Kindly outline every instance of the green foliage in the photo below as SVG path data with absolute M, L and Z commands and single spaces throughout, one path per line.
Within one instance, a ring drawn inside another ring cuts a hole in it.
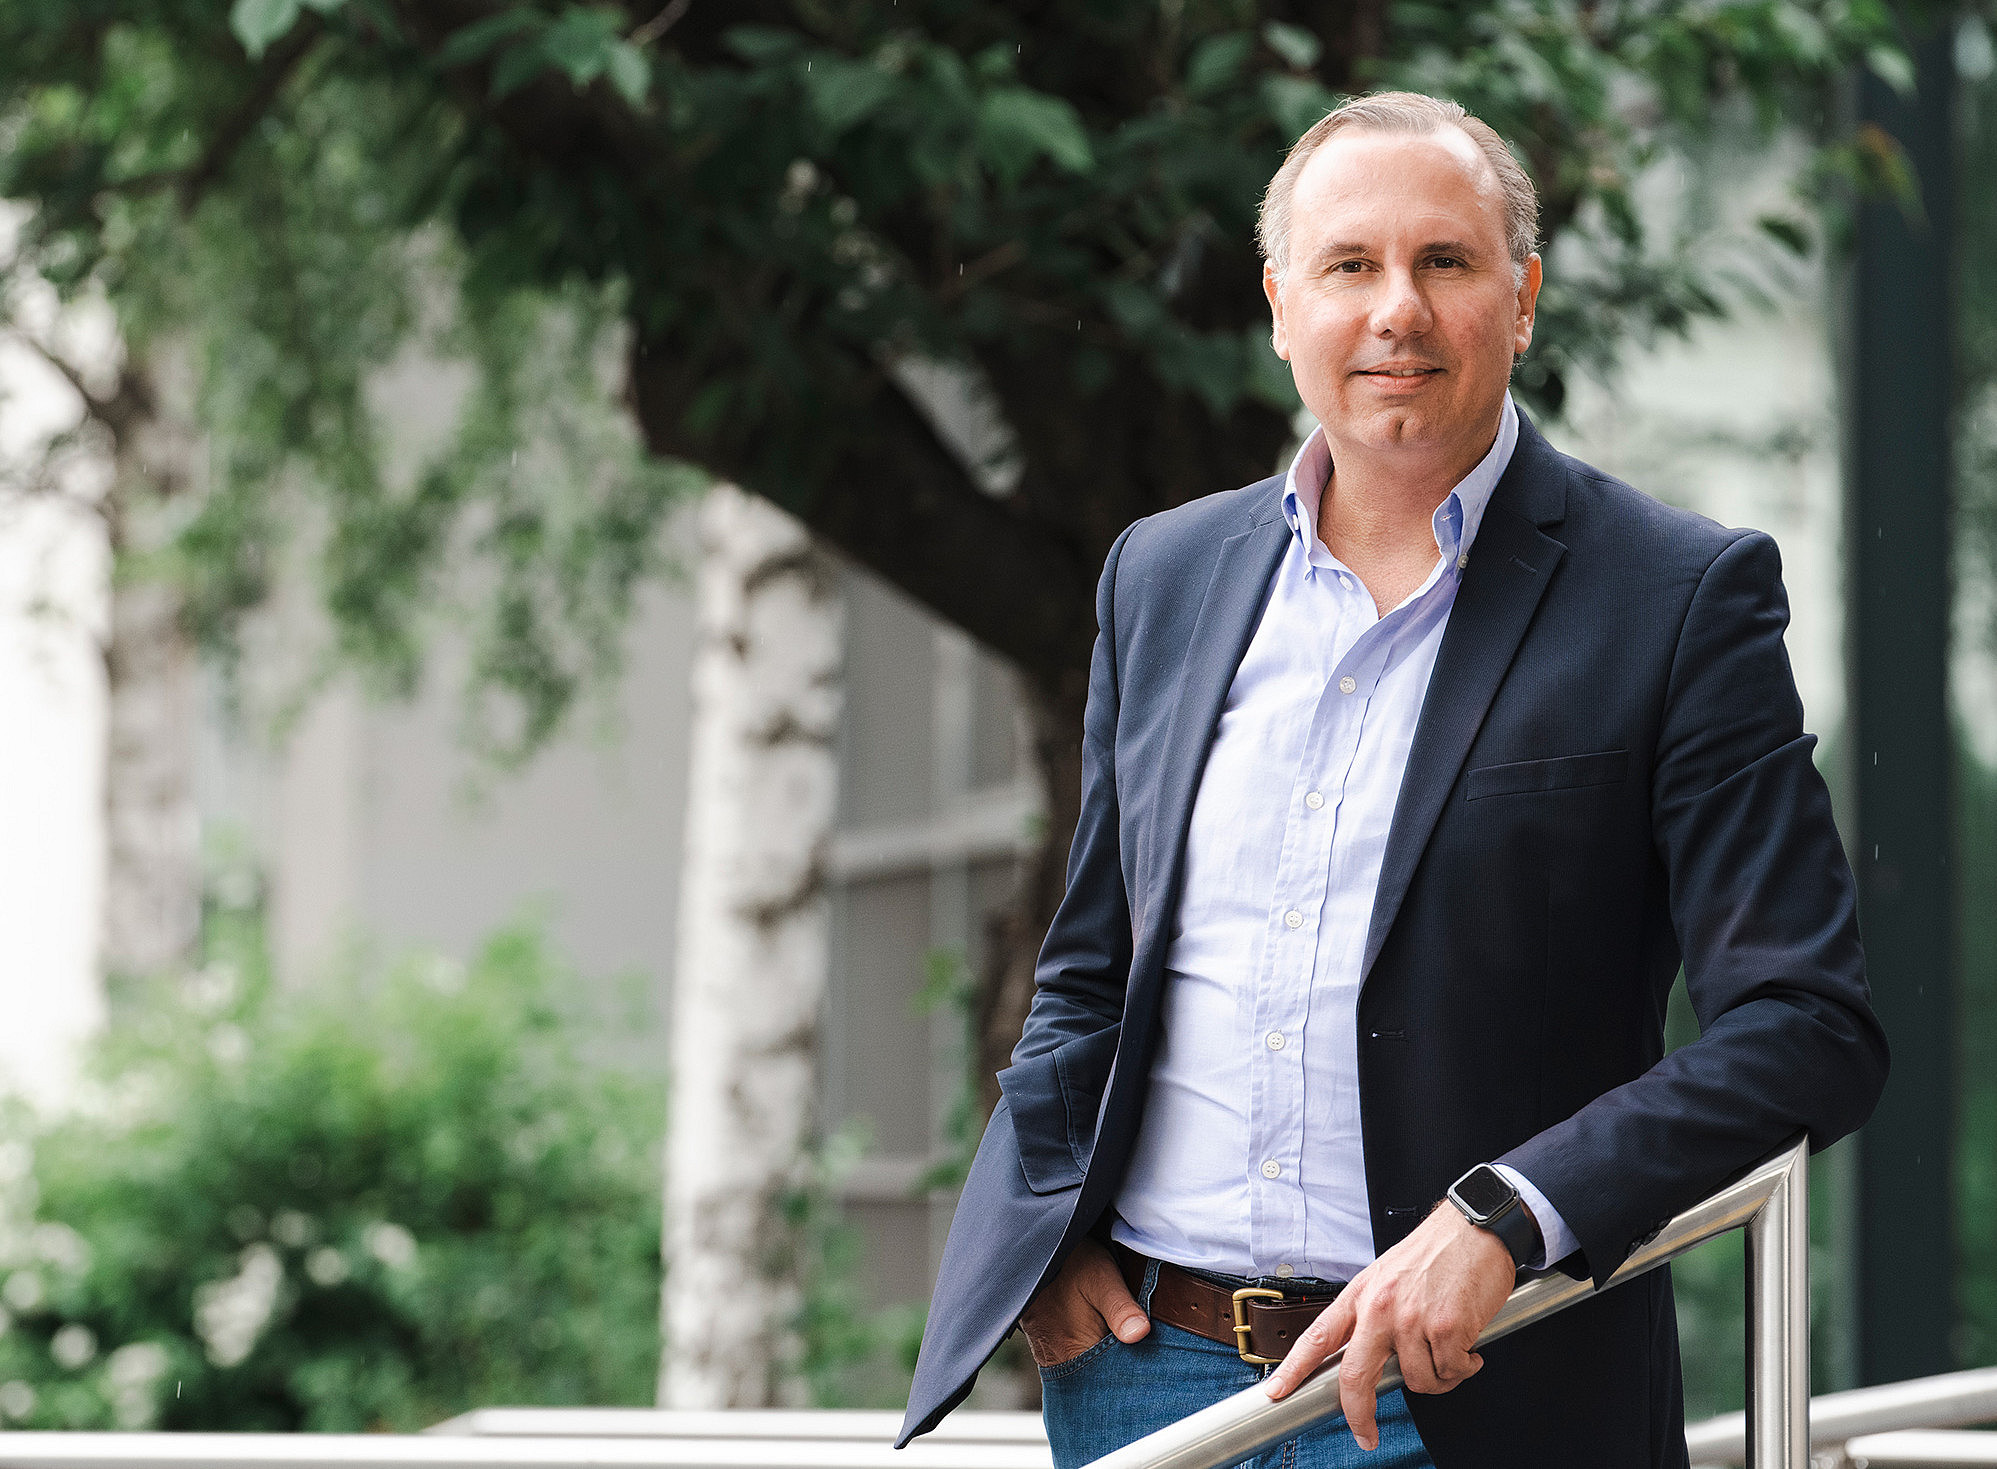
M 802 1303 L 797 1324 L 802 1350 L 798 1371 L 814 1404 L 823 1407 L 897 1407 L 905 1404 L 927 1311 L 921 1302 L 868 1306 L 859 1275 L 865 1245 L 860 1231 L 839 1205 L 838 1185 L 865 1154 L 870 1143 L 865 1123 L 849 1120 L 806 1159 L 805 1184 L 786 1199 L 786 1212 L 804 1262 Z M 963 1026 L 961 1076 L 943 1125 L 943 1155 L 916 1183 L 917 1196 L 961 1187 L 985 1124 L 976 1081 L 975 976 L 961 947 L 932 948 L 925 956 L 926 982 L 913 1001 L 917 1014 L 945 1013 Z
M 977 978 L 961 947 L 947 946 L 930 950 L 925 956 L 926 982 L 915 998 L 917 1011 L 922 1014 L 945 1013 L 956 1020 L 960 1028 L 960 1069 L 956 1088 L 949 1102 L 942 1128 L 943 1155 L 924 1173 L 917 1187 L 923 1192 L 960 1188 L 968 1176 L 985 1124 L 979 1081 L 978 1052 Z
M 656 1378 L 659 1269 L 657 1149 L 663 1105 L 658 1089 L 579 1070 L 557 996 L 572 981 L 527 928 L 497 935 L 469 967 L 412 959 L 377 980 L 310 997 L 273 994 L 248 937 L 185 985 L 130 998 L 101 1055 L 102 1099 L 87 1113 L 6 1145 L 14 1176 L 0 1233 L 7 1329 L 0 1336 L 0 1409 L 15 1427 L 410 1431 L 482 1403 L 650 1403 Z
M 861 1231 L 842 1209 L 837 1195 L 841 1183 L 867 1151 L 869 1140 L 865 1125 L 849 1122 L 812 1150 L 805 1160 L 804 1182 L 783 1200 L 784 1216 L 798 1250 L 802 1291 L 794 1325 L 800 1349 L 795 1369 L 813 1407 L 903 1407 L 927 1310 L 921 1302 L 870 1308 L 859 1275 L 865 1245 Z
M 70 297 L 109 299 L 134 363 L 185 370 L 207 440 L 202 473 L 165 510 L 172 532 L 163 546 L 125 551 L 121 574 L 170 579 L 180 588 L 189 625 L 210 651 L 232 657 L 244 619 L 301 570 L 317 584 L 331 639 L 306 669 L 301 694 L 338 663 L 358 668 L 384 693 L 412 690 L 434 635 L 455 626 L 474 647 L 467 707 L 475 739 L 502 762 L 524 758 L 557 728 L 586 682 L 615 673 L 623 623 L 637 582 L 659 570 L 658 522 L 702 477 L 644 454 L 614 388 L 622 372 L 622 292 L 614 285 L 532 284 L 474 267 L 451 236 L 430 226 L 461 131 L 425 89 L 279 55 L 320 30 L 340 5 L 243 2 L 231 14 L 246 45 L 257 36 L 288 79 L 281 127 L 226 113 L 242 83 L 224 60 L 165 25 L 110 25 L 81 53 L 61 46 L 78 17 L 0 12 L 1 189 L 44 200 L 0 274 L 0 295 L 39 275 Z M 381 393 L 382 374 L 392 367 L 429 402 L 413 410 Z M 437 428 L 434 449 L 411 437 Z
M 1085 623 L 1093 567 L 1114 533 L 1138 515 L 1264 473 L 1288 433 L 1296 396 L 1270 349 L 1251 236 L 1260 191 L 1289 141 L 1348 89 L 1403 83 L 1451 92 L 1517 141 L 1542 189 L 1548 249 L 1563 251 L 1519 390 L 1532 405 L 1557 412 L 1573 371 L 1605 371 L 1625 345 L 1720 312 L 1761 256 L 1808 240 L 1804 205 L 1735 241 L 1652 237 L 1634 200 L 1639 175 L 1720 130 L 1821 129 L 1833 83 L 1853 61 L 1895 66 L 1892 21 L 1880 0 L 1675 0 L 1648 6 L 1573 6 L 1562 0 L 1398 0 L 1379 13 L 1260 0 L 1076 0 L 1028 9 L 982 0 L 707 5 L 496 3 L 445 11 L 401 0 L 261 0 L 139 8 L 0 1 L 0 194 L 35 205 L 23 261 L 73 293 L 104 290 L 135 333 L 192 332 L 201 341 L 207 423 L 223 450 L 216 481 L 181 542 L 201 624 L 216 641 L 267 594 L 298 524 L 322 524 L 342 649 L 407 684 L 443 564 L 470 562 L 492 588 L 478 673 L 518 708 L 508 748 L 554 726 L 620 605 L 621 577 L 671 497 L 631 448 L 547 469 L 522 493 L 475 455 L 408 477 L 386 471 L 366 375 L 412 340 L 428 310 L 488 324 L 518 298 L 631 330 L 634 394 L 649 448 L 766 493 L 1050 682 L 1088 643 L 1023 629 Z M 994 616 L 991 589 L 915 575 L 874 501 L 907 507 L 912 527 L 994 514 L 892 385 L 889 365 L 911 354 L 958 366 L 992 395 L 1023 472 L 997 526 L 1030 550 L 1039 583 L 1006 588 L 1062 607 L 1053 619 Z M 564 500 L 591 530 L 567 537 L 545 524 Z M 580 414 L 610 406 L 571 385 L 556 396 Z M 581 587 L 591 610 L 579 629 L 564 622 Z

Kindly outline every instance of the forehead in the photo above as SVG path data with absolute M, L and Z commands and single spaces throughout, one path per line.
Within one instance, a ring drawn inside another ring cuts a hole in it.
M 1457 127 L 1444 127 L 1431 134 L 1417 136 L 1353 130 L 1336 134 L 1311 156 L 1298 179 L 1292 199 L 1291 234 L 1301 240 L 1354 231 L 1436 234 L 1449 238 L 1491 237 L 1501 244 L 1505 238 L 1504 197 L 1495 170 L 1467 134 Z

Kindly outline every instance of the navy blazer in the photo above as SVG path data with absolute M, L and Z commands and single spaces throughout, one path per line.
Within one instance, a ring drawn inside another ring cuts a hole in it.
M 1517 447 L 1482 522 L 1437 659 L 1400 790 L 1369 929 L 1357 1021 L 1364 1153 L 1377 1249 L 1402 1240 L 1461 1172 L 1482 1160 L 1511 1163 L 1544 1192 L 1582 1244 L 1565 1268 L 1602 1283 L 1655 1227 L 1800 1131 L 1819 1148 L 1861 1125 L 1882 1090 L 1888 1050 L 1869 1003 L 1849 872 L 1782 643 L 1788 615 L 1774 542 L 1663 505 L 1553 448 L 1523 419 Z M 1034 1003 L 967 1182 L 945 1249 L 900 1442 L 929 1429 L 963 1396 L 1032 1295 L 1113 1204 L 1142 1118 L 1191 806 L 1225 697 L 1288 539 L 1280 476 L 1141 520 L 1118 539 L 1102 577 L 1084 735 L 1083 797 L 1064 897 L 1039 958 Z M 1685 1464 L 1676 1331 L 1668 1273 L 1660 1269 L 1489 1347 L 1482 1372 L 1447 1395 L 1409 1397 L 1437 1469 Z M 1681 963 L 1702 1034 L 1667 1057 L 1663 1037 L 1667 996 Z

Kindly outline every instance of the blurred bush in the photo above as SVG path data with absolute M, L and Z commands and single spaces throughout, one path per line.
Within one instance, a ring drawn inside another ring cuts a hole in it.
M 194 976 L 126 997 L 97 1059 L 98 1088 L 78 1114 L 39 1127 L 18 1114 L 0 1151 L 0 1424 L 11 1427 L 361 1431 L 415 1429 L 480 1404 L 650 1404 L 658 1360 L 660 1089 L 577 1064 L 575 1027 L 555 1001 L 568 979 L 529 926 L 496 935 L 469 967 L 416 958 L 370 980 L 358 973 L 307 995 L 273 993 L 253 933 L 223 934 L 220 957 Z

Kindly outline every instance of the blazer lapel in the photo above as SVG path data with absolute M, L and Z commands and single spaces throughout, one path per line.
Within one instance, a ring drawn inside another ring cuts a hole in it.
M 1363 985 L 1394 922 L 1413 875 L 1473 741 L 1566 547 L 1537 528 L 1562 518 L 1565 498 L 1559 456 L 1521 415 L 1519 442 L 1479 529 L 1437 657 L 1406 766 L 1378 882 L 1361 971 Z
M 1163 899 L 1151 905 L 1151 928 L 1157 928 L 1174 909 L 1193 801 L 1228 690 L 1265 608 L 1273 577 L 1292 533 L 1275 499 L 1276 509 L 1268 518 L 1223 542 L 1191 635 L 1160 775 L 1153 833 L 1153 870 L 1163 878 L 1153 889 Z

